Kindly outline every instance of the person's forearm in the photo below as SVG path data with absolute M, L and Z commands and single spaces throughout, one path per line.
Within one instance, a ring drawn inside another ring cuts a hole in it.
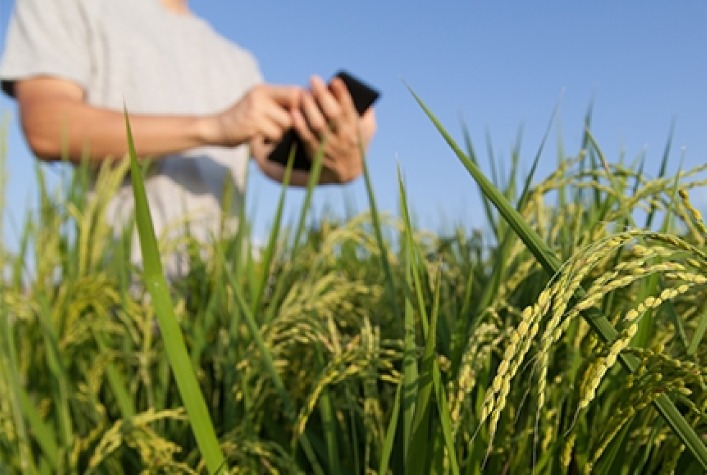
M 121 112 L 91 107 L 80 102 L 62 98 L 55 98 L 33 106 L 28 103 L 23 111 L 23 124 L 30 146 L 40 159 L 47 160 L 68 160 L 75 163 L 87 158 L 91 161 L 100 161 L 107 158 L 122 159 L 127 151 L 127 141 L 125 115 Z M 154 116 L 129 114 L 130 125 L 138 157 L 158 158 L 173 153 L 208 144 L 212 141 L 215 126 L 213 118 L 192 116 Z

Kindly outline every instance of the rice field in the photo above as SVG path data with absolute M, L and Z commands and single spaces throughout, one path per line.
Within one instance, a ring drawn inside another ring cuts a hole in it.
M 252 245 L 244 204 L 238 232 L 205 245 L 185 237 L 176 242 L 154 240 L 137 160 L 98 172 L 97 194 L 88 193 L 89 170 L 79 168 L 63 186 L 50 189 L 38 169 L 39 208 L 27 215 L 18 251 L 0 247 L 0 474 L 242 473 L 247 474 L 701 474 L 707 471 L 707 254 L 705 223 L 689 197 L 707 185 L 706 167 L 668 174 L 669 150 L 658 165 L 642 159 L 630 164 L 606 157 L 591 135 L 589 115 L 581 150 L 566 152 L 558 145 L 556 169 L 547 177 L 533 176 L 541 150 L 533 157 L 514 155 L 509 175 L 488 180 L 469 136 L 459 145 L 420 100 L 420 105 L 450 145 L 449 160 L 460 160 L 481 192 L 486 218 L 484 230 L 459 228 L 445 235 L 417 228 L 411 217 L 404 180 L 398 178 L 400 213 L 396 216 L 378 211 L 367 171 L 368 210 L 350 218 L 312 218 L 310 187 L 299 216 L 283 217 L 285 190 L 267 242 L 260 248 Z M 137 207 L 135 220 L 145 261 L 143 270 L 129 265 L 131 233 L 115 236 L 103 215 L 104 206 L 131 166 Z M 189 258 L 189 272 L 184 278 L 166 283 L 160 257 L 177 248 Z M 519 176 L 520 163 L 532 165 L 530 176 Z

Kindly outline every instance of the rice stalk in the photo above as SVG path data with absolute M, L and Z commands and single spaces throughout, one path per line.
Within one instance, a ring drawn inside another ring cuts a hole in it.
M 528 227 L 519 214 L 491 184 L 472 161 L 468 159 L 431 112 L 419 98 L 413 93 L 418 103 L 442 135 L 476 181 L 484 193 L 494 204 L 504 218 L 524 242 L 550 275 L 554 275 L 560 267 L 560 262 L 554 254 L 532 229 Z M 676 408 L 670 398 L 663 394 L 656 399 L 655 405 L 702 466 L 707 470 L 707 449 L 701 439 Z M 617 331 L 606 318 L 599 312 L 591 311 L 588 315 L 584 314 L 587 321 L 605 342 L 612 342 L 616 340 Z M 494 386 L 494 391 L 499 402 L 503 402 L 509 390 L 509 383 L 502 373 L 500 378 Z M 491 415 L 490 424 L 492 433 L 498 417 L 498 411 L 494 412 L 501 404 L 489 403 L 486 407 L 482 419 L 487 415 Z M 620 359 L 623 366 L 629 373 L 635 369 L 637 362 L 631 357 L 622 355 Z

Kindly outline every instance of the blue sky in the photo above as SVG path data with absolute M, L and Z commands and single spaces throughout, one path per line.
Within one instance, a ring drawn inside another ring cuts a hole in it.
M 438 231 L 460 223 L 468 228 L 484 226 L 475 185 L 412 98 L 406 83 L 423 99 L 459 141 L 462 137 L 462 116 L 480 152 L 485 150 L 488 133 L 497 161 L 507 162 L 522 127 L 522 167 L 528 168 L 558 101 L 559 111 L 539 173 L 544 177 L 556 164 L 556 141 L 561 138 L 568 154 L 575 154 L 587 108 L 594 103 L 593 133 L 609 160 L 630 159 L 644 153 L 657 169 L 673 120 L 675 124 L 672 154 L 675 165 L 682 156 L 686 167 L 702 164 L 707 157 L 707 2 L 695 0 L 675 1 L 519 1 L 485 2 L 466 0 L 359 0 L 355 2 L 282 1 L 235 2 L 231 0 L 191 1 L 191 6 L 221 33 L 255 53 L 265 76 L 271 82 L 304 84 L 312 72 L 326 77 L 344 67 L 381 90 L 382 96 L 377 108 L 379 130 L 369 151 L 368 162 L 379 207 L 397 215 L 397 168 L 404 174 L 410 204 L 421 225 Z M 34 193 L 31 156 L 21 139 L 13 103 L 2 96 L 0 110 L 9 117 L 7 205 L 13 221 L 20 222 Z M 249 186 L 250 213 L 259 234 L 268 228 L 280 188 L 254 173 Z M 318 190 L 314 207 L 341 211 L 350 202 L 360 211 L 368 207 L 362 179 L 349 185 Z M 0 0 L 0 31 L 3 37 L 13 1 Z M 293 218 L 303 193 L 288 192 L 288 216 Z M 692 198 L 701 208 L 707 207 L 707 192 Z M 5 225 L 6 242 L 16 238 L 12 225 Z

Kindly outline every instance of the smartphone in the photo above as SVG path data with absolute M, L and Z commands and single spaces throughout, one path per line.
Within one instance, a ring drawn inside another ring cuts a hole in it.
M 302 170 L 308 171 L 311 167 L 311 160 L 307 155 L 303 144 L 293 129 L 289 129 L 285 134 L 282 139 L 275 147 L 269 156 L 268 159 L 287 166 L 288 160 L 294 148 L 294 158 L 293 169 Z M 346 85 L 353 100 L 355 108 L 360 115 L 364 113 L 379 97 L 381 93 L 344 70 L 340 70 L 334 77 L 341 78 Z

